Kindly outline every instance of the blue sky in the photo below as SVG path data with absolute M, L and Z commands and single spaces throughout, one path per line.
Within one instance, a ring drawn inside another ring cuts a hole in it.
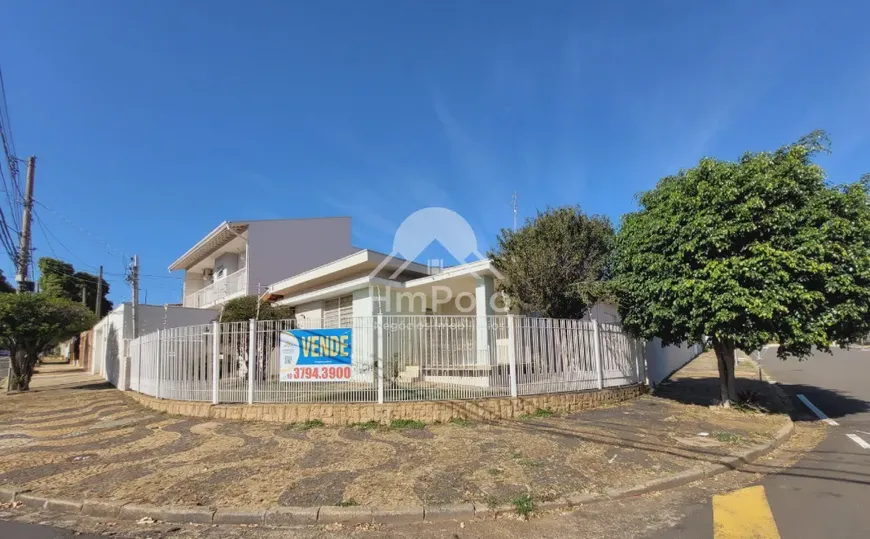
M 651 188 L 660 177 L 696 163 L 704 155 L 735 159 L 744 150 L 773 149 L 819 127 L 830 131 L 835 153 L 821 160 L 833 182 L 851 181 L 870 170 L 870 41 L 865 33 L 870 7 L 867 2 L 599 2 L 332 0 L 297 2 L 159 0 L 1 2 L 0 55 L 16 146 L 20 155 L 37 154 L 37 197 L 36 257 L 55 254 L 84 270 L 104 264 L 115 302 L 130 298 L 123 280 L 124 256 L 139 253 L 148 303 L 180 301 L 180 282 L 167 274 L 167 265 L 222 220 L 352 215 L 355 245 L 389 252 L 395 227 L 411 212 L 426 206 L 447 206 L 472 223 L 484 252 L 500 228 L 512 225 L 511 194 L 518 191 L 521 219 L 548 205 L 580 204 L 586 212 L 606 214 L 615 220 L 635 207 L 634 193 Z M 14 273 L 6 260 L 0 266 L 8 276 Z

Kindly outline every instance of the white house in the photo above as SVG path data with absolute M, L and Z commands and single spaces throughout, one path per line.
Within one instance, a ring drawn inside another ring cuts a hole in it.
M 220 224 L 168 267 L 170 271 L 184 270 L 183 299 L 182 304 L 186 307 L 205 308 L 217 306 L 232 298 L 253 294 L 261 295 L 270 284 L 348 255 L 357 250 L 351 243 L 351 219 L 347 217 L 235 221 L 227 221 Z

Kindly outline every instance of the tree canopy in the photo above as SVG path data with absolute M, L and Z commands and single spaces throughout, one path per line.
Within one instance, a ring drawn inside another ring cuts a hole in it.
M 94 314 L 82 305 L 44 293 L 29 294 L 0 294 L 0 348 L 8 349 L 12 354 L 12 365 L 17 389 L 27 390 L 39 354 L 48 348 L 89 328 L 96 322 Z
M 696 167 L 662 179 L 654 189 L 639 196 L 639 211 L 625 215 L 616 241 L 613 262 L 615 288 L 624 325 L 641 337 L 660 337 L 664 343 L 699 342 L 709 335 L 718 358 L 724 405 L 734 400 L 733 355 L 736 347 L 750 353 L 770 342 L 778 342 L 780 356 L 806 357 L 814 347 L 828 351 L 833 341 L 848 345 L 870 332 L 870 213 L 867 179 L 843 186 L 827 185 L 824 170 L 812 162 L 812 157 L 829 146 L 823 132 L 816 132 L 774 152 L 747 153 L 735 162 L 704 158 Z
M 494 267 L 501 275 L 498 284 L 500 291 L 505 293 L 511 307 L 518 307 L 521 311 L 556 318 L 581 318 L 590 306 L 605 295 L 606 289 L 604 284 L 608 271 L 607 262 L 614 237 L 614 230 L 608 218 L 596 215 L 588 216 L 577 206 L 565 206 L 536 213 L 535 219 L 527 219 L 524 225 L 516 231 L 502 229 L 497 239 L 497 247 L 488 254 Z
M 5 276 L 0 269 L 0 293 L 11 293 L 15 291 L 15 288 L 6 280 Z
M 98 276 L 87 272 L 75 271 L 74 266 L 68 262 L 47 257 L 43 257 L 38 260 L 38 265 L 40 272 L 39 284 L 40 290 L 54 297 L 63 298 L 73 302 L 81 302 L 82 286 L 85 290 L 86 304 L 92 311 L 96 305 L 97 286 Z M 110 289 L 109 284 L 103 279 L 102 284 L 101 313 L 106 314 L 112 310 L 113 304 L 107 297 Z
M 250 295 L 233 299 L 226 302 L 223 306 L 220 320 L 223 322 L 238 322 L 247 321 L 251 319 L 268 320 L 280 320 L 293 318 L 294 314 L 294 307 L 284 306 L 278 306 L 271 303 L 261 302 L 259 297 L 255 295 Z

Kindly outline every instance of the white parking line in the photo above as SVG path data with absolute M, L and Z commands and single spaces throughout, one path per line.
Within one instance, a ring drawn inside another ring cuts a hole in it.
M 839 424 L 835 421 L 831 419 L 826 415 L 802 394 L 798 394 L 797 397 L 821 420 L 827 424 L 831 426 L 838 426 Z
M 855 434 L 850 434 L 852 433 L 846 435 L 857 444 L 864 449 L 870 449 L 870 443 L 867 442 L 857 435 Z

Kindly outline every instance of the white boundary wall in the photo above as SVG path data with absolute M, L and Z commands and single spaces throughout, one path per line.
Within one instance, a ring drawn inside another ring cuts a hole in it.
M 704 350 L 701 345 L 662 346 L 662 340 L 655 338 L 647 342 L 645 354 L 647 362 L 649 383 L 651 387 L 655 387 L 700 354 Z

